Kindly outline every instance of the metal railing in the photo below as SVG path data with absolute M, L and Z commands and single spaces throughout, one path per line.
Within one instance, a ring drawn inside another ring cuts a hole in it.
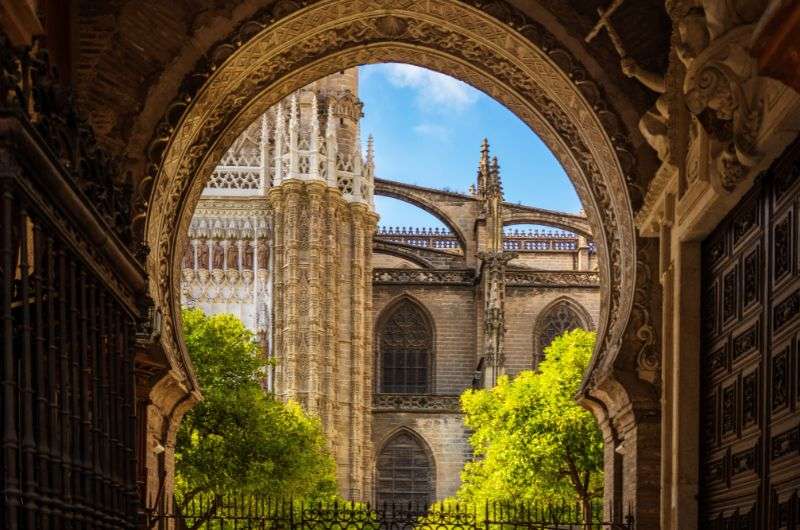
M 580 504 L 538 505 L 523 503 L 489 503 L 477 504 L 448 502 L 431 504 L 413 503 L 384 504 L 374 507 L 364 503 L 342 502 L 313 502 L 288 500 L 280 501 L 258 496 L 210 496 L 195 499 L 176 513 L 150 516 L 148 527 L 154 529 L 196 530 L 253 529 L 309 530 L 313 529 L 392 530 L 522 530 L 634 530 L 633 516 L 622 517 L 618 522 L 604 521 L 602 504 L 597 500 L 590 504 L 591 515 L 586 519 Z

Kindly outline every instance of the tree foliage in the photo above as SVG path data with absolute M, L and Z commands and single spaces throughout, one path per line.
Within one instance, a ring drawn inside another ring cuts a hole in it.
M 320 499 L 334 495 L 336 487 L 334 463 L 318 420 L 309 416 L 295 403 L 282 403 L 265 393 L 261 386 L 266 365 L 253 336 L 238 319 L 231 315 L 206 316 L 200 309 L 188 309 L 183 312 L 184 334 L 188 350 L 196 371 L 204 399 L 184 417 L 177 436 L 176 449 L 176 487 L 179 504 L 185 506 L 200 497 L 258 493 L 266 496 Z
M 579 329 L 566 333 L 555 339 L 545 351 L 546 358 L 539 366 L 539 372 L 525 371 L 512 378 L 502 377 L 495 388 L 487 390 L 467 390 L 461 398 L 466 427 L 474 431 L 469 440 L 478 459 L 467 464 L 462 473 L 462 484 L 457 494 L 458 500 L 477 503 L 490 502 L 581 503 L 588 517 L 590 500 L 602 494 L 603 447 L 601 434 L 592 415 L 576 403 L 574 399 L 594 348 L 595 334 Z

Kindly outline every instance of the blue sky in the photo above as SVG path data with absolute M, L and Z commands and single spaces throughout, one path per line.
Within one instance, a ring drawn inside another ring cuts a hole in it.
M 527 126 L 498 102 L 481 92 L 451 77 L 414 66 L 399 64 L 379 64 L 360 67 L 359 97 L 364 103 L 364 117 L 361 124 L 363 141 L 369 133 L 375 137 L 376 173 L 379 177 L 436 188 L 446 188 L 465 193 L 475 180 L 482 139 L 488 137 L 492 154 L 498 157 L 507 200 L 554 210 L 577 212 L 581 206 L 573 187 L 562 168 L 547 148 Z M 435 226 L 441 224 L 432 216 L 403 202 L 376 196 L 376 207 L 381 218 L 378 224 L 396 226 Z

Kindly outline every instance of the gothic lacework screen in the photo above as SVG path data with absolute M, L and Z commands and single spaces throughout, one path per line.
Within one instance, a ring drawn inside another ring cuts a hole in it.
M 430 392 L 430 370 L 432 339 L 432 328 L 427 317 L 418 305 L 408 300 L 404 300 L 391 309 L 391 313 L 384 321 L 379 332 L 379 368 L 380 384 L 379 389 L 381 393 L 422 394 Z
M 376 502 L 379 506 L 383 504 L 400 504 L 416 506 L 424 506 L 434 501 L 434 473 L 433 464 L 427 452 L 418 438 L 409 432 L 400 432 L 392 437 L 386 444 L 378 457 L 377 464 Z

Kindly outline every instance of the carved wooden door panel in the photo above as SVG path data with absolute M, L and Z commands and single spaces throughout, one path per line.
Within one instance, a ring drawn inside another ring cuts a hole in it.
M 701 367 L 701 418 L 700 529 L 800 529 L 800 416 L 798 409 L 800 394 L 800 265 L 798 219 L 800 208 L 800 158 L 795 152 L 794 161 L 788 156 L 777 163 L 704 242 L 702 256 L 703 278 L 703 307 Z

